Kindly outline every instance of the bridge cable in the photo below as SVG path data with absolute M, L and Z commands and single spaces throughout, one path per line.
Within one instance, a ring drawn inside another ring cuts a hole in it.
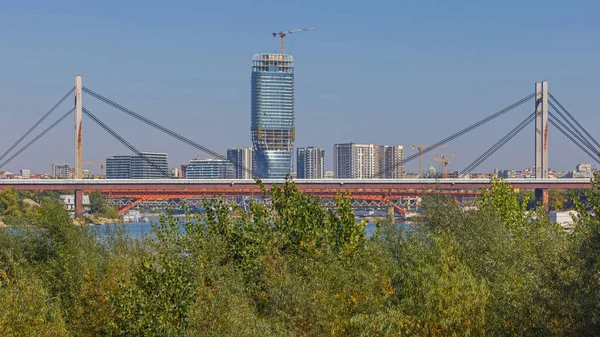
M 598 148 L 600 148 L 600 142 L 599 144 L 592 135 L 577 121 L 561 103 L 550 93 L 549 92 L 549 97 L 565 112 L 588 137 L 595 143 Z
M 198 149 L 201 151 L 220 159 L 230 162 L 226 157 L 197 143 L 143 116 L 89 89 L 83 86 L 83 91 L 95 98 L 147 124 L 178 140 Z M 250 172 L 254 176 L 253 168 L 243 167 L 243 171 Z
M 600 164 L 600 160 L 597 155 L 595 155 L 590 152 L 584 146 L 579 143 L 566 131 L 561 128 L 559 124 L 555 121 L 556 117 L 553 114 L 549 113 L 549 123 L 551 124 L 570 140 L 595 161 L 599 164 Z
M 520 123 L 491 147 L 459 173 L 462 177 L 464 174 L 472 172 L 472 170 L 478 166 L 486 160 L 509 141 L 517 134 L 523 130 L 529 123 L 535 119 L 535 112 L 534 112 Z
M 585 137 L 565 116 L 550 100 L 549 102 L 549 106 L 554 109 L 557 114 L 570 126 L 568 127 L 562 123 L 563 128 L 564 128 L 568 131 L 570 130 L 571 135 L 575 136 L 579 141 L 585 145 L 592 151 L 595 153 L 598 153 L 598 149 L 594 147 L 592 143 L 587 139 Z M 560 119 L 555 116 L 558 122 Z
M 418 157 L 431 151 L 455 139 L 492 120 L 514 109 L 535 97 L 535 92 L 500 110 L 485 118 L 443 139 L 435 143 L 429 147 L 425 148 L 421 151 L 409 156 L 403 160 L 399 163 L 394 165 L 391 167 L 381 171 L 376 174 L 375 177 L 381 177 L 383 173 L 387 173 L 398 168 L 398 166 L 402 166 L 406 163 L 413 160 Z
M 565 136 L 570 135 L 569 139 L 573 142 L 579 147 L 581 148 L 586 145 L 585 141 L 579 137 L 570 130 L 568 126 L 566 126 L 550 109 L 549 113 L 549 117 L 553 118 L 553 123 Z M 596 151 L 592 148 L 586 151 L 586 155 L 587 154 L 597 159 L 599 155 L 592 155 Z
M 535 118 L 536 113 L 534 112 L 528 116 L 509 132 L 491 147 L 460 172 L 459 176 L 463 177 L 464 175 L 469 173 L 481 164 L 486 160 L 493 154 L 502 147 L 515 136 L 519 133 L 528 125 L 532 122 Z
M 145 160 L 148 163 L 155 169 L 161 173 L 167 178 L 170 178 L 169 174 L 165 171 L 159 167 L 155 163 L 122 137 L 104 123 L 88 110 L 85 108 L 83 108 L 83 112 L 86 116 L 90 117 L 93 121 L 132 151 L 138 156 Z
M 2 168 L 33 144 L 48 132 L 61 122 L 75 110 L 75 108 L 73 108 L 67 112 L 51 125 L 40 133 L 40 134 L 16 152 L 10 157 L 6 160 L 0 164 L 0 168 Z
M 74 86 L 67 94 L 63 97 L 45 114 L 26 132 L 22 136 L 5 152 L 0 156 L 0 161 L 4 159 L 15 147 L 19 144 L 40 124 L 59 106 L 74 92 L 75 88 Z

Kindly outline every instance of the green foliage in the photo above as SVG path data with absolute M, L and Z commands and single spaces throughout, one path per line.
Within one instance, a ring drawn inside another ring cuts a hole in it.
M 577 295 L 578 305 L 578 318 L 582 322 L 581 333 L 587 334 L 587 333 L 600 331 L 600 175 L 596 171 L 592 180 L 593 188 L 585 193 L 587 203 L 576 200 L 575 205 L 579 213 L 577 225 L 574 232 L 574 244 L 571 252 L 576 270 L 577 277 L 575 291 Z
M 20 200 L 17 193 L 14 188 L 8 188 L 0 191 L 0 214 L 6 216 L 10 216 L 17 217 L 22 215 L 20 204 Z
M 180 218 L 168 215 L 159 220 L 148 237 L 130 237 L 122 226 L 111 227 L 105 234 L 75 226 L 57 198 L 45 198 L 21 226 L 0 230 L 0 336 L 42 335 L 55 336 L 460 336 L 505 335 L 541 336 L 594 335 L 600 330 L 600 261 L 600 178 L 595 177 L 595 189 L 589 192 L 584 201 L 575 201 L 580 213 L 579 223 L 572 235 L 550 221 L 544 212 L 526 214 L 528 200 L 497 179 L 479 197 L 476 211 L 465 212 L 450 198 L 435 195 L 424 199 L 422 216 L 408 229 L 384 222 L 379 224 L 375 236 L 366 238 L 364 224 L 356 221 L 348 199 L 341 195 L 333 209 L 327 209 L 319 199 L 301 193 L 291 180 L 264 192 L 264 198 L 243 210 L 221 198 L 204 201 L 205 212 Z M 93 195 L 93 211 L 103 212 L 102 196 Z M 13 190 L 5 199 L 14 206 Z
M 95 191 L 89 194 L 90 204 L 90 212 L 94 215 L 101 217 L 109 218 L 114 219 L 119 217 L 117 210 L 109 205 L 103 195 L 99 191 Z
M 564 210 L 566 204 L 568 200 L 568 197 L 566 191 L 562 190 L 550 189 L 549 192 L 549 210 L 553 211 L 557 211 Z

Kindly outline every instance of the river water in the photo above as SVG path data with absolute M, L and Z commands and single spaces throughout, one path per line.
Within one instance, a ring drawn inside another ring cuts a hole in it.
M 144 236 L 152 233 L 151 224 L 153 222 L 157 223 L 160 220 L 157 218 L 150 218 L 148 222 L 133 222 L 122 224 L 120 224 L 125 226 L 125 230 L 129 233 L 130 236 L 137 237 Z M 106 224 L 102 225 L 97 225 L 92 228 L 99 231 L 99 233 L 106 233 L 108 229 L 116 224 Z M 365 228 L 366 233 L 367 237 L 372 236 L 376 229 L 376 225 L 373 223 L 369 223 Z M 405 225 L 404 223 L 400 225 Z

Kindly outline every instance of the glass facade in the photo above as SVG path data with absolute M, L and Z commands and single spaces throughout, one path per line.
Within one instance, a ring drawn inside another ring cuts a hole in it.
M 235 147 L 227 149 L 227 159 L 234 165 L 235 171 L 235 179 L 252 179 L 254 170 L 253 163 L 253 147 Z
M 131 155 L 117 155 L 106 158 L 106 179 L 131 179 Z
M 297 179 L 324 179 L 324 170 L 325 152 L 323 149 L 312 147 L 305 148 L 297 148 Z
M 142 152 L 142 155 L 146 158 L 136 155 L 119 155 L 108 157 L 106 160 L 106 175 L 107 179 L 155 179 L 168 178 L 168 158 L 167 153 Z M 154 165 L 151 164 L 147 161 L 151 161 Z
M 292 55 L 284 54 L 254 54 L 252 61 L 251 92 L 251 132 L 254 152 L 256 174 L 258 178 L 282 179 L 289 175 L 291 170 L 292 151 L 293 143 L 295 136 L 294 119 L 294 67 Z
M 208 159 L 195 159 L 190 161 L 186 171 L 186 179 L 235 179 L 235 169 L 232 163 L 226 160 Z

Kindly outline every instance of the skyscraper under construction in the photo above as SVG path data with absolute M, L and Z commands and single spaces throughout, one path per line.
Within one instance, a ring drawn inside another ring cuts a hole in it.
M 290 174 L 293 142 L 295 138 L 294 113 L 294 64 L 292 56 L 287 54 L 278 54 L 262 53 L 253 55 L 252 62 L 251 89 L 251 133 L 254 150 L 254 157 L 257 177 L 271 179 L 281 179 Z

